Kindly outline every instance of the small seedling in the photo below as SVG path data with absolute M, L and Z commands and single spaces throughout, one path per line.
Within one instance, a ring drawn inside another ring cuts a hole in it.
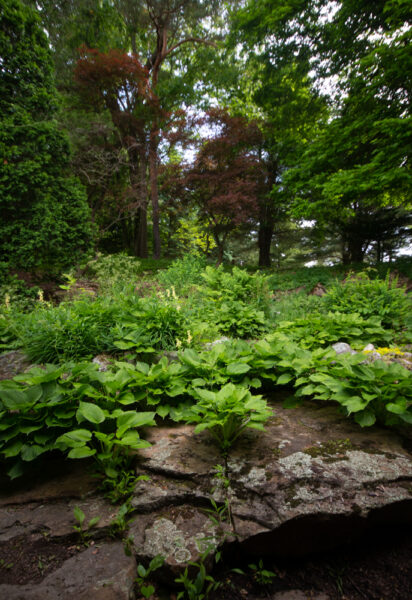
M 150 562 L 148 567 L 146 569 L 143 564 L 139 564 L 137 568 L 138 576 L 136 579 L 140 592 L 144 598 L 150 598 L 154 594 L 155 590 L 154 586 L 150 583 L 149 578 L 151 574 L 162 566 L 165 560 L 163 556 L 157 554 Z
M 189 562 L 189 565 L 196 567 L 198 571 L 196 575 L 193 579 L 189 577 L 188 568 L 179 577 L 175 579 L 175 582 L 181 584 L 184 589 L 178 593 L 177 600 L 206 600 L 209 596 L 210 593 L 218 589 L 221 584 L 212 577 L 211 575 L 207 574 L 204 563 L 207 553 L 204 553 L 199 563 Z
M 91 518 L 86 527 L 83 526 L 85 519 L 85 515 L 83 511 L 77 506 L 76 506 L 73 511 L 74 516 L 79 525 L 73 525 L 73 528 L 79 535 L 80 540 L 82 544 L 87 545 L 87 542 L 91 535 L 90 530 L 97 525 L 100 519 L 99 516 Z
M 131 512 L 132 508 L 130 502 L 126 502 L 121 506 L 116 515 L 110 524 L 110 534 L 112 537 L 116 537 L 124 532 L 127 528 L 129 521 L 126 517 Z
M 253 576 L 255 581 L 260 585 L 267 585 L 271 584 L 273 580 L 277 575 L 272 571 L 265 569 L 261 558 L 256 566 L 256 564 L 248 564 L 249 568 L 253 571 Z

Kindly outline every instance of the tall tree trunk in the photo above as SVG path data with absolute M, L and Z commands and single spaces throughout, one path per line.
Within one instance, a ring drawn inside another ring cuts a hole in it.
M 274 228 L 274 222 L 271 208 L 266 200 L 262 200 L 260 207 L 259 230 L 258 235 L 259 257 L 259 267 L 270 267 L 271 262 L 270 251 Z
M 137 256 L 141 258 L 148 258 L 147 227 L 147 187 L 146 182 L 147 164 L 145 148 L 141 147 L 139 154 L 139 175 L 138 188 L 139 200 L 138 198 L 139 208 L 138 212 L 139 216 L 139 225 L 137 233 Z
M 153 257 L 159 260 L 161 253 L 160 227 L 159 220 L 159 211 L 158 188 L 158 142 L 157 127 L 152 129 L 151 136 L 149 154 L 150 187 L 150 192 L 152 208 L 153 230 Z

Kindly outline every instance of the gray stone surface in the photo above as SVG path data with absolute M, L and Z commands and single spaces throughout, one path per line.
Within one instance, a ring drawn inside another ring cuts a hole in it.
M 134 600 L 133 586 L 136 575 L 136 563 L 134 557 L 125 555 L 122 542 L 113 542 L 91 547 L 69 559 L 58 569 L 48 576 L 39 584 L 22 586 L 14 585 L 0 585 L 0 598 L 8 600 Z
M 341 354 L 346 353 L 354 354 L 357 352 L 356 351 L 352 349 L 350 345 L 344 342 L 338 342 L 332 345 L 333 350 L 334 349 L 337 354 Z
M 265 432 L 247 430 L 232 448 L 225 462 L 208 431 L 195 436 L 192 425 L 176 425 L 147 429 L 146 436 L 153 445 L 139 452 L 138 473 L 148 475 L 150 479 L 137 481 L 132 501 L 133 513 L 129 531 L 137 560 L 145 563 L 158 554 L 165 556 L 165 564 L 158 575 L 171 582 L 190 561 L 196 561 L 208 547 L 210 563 L 216 549 L 236 541 L 251 554 L 291 556 L 334 547 L 383 522 L 404 523 L 412 521 L 412 457 L 396 432 L 375 427 L 363 429 L 340 414 L 334 406 L 311 402 L 297 409 L 283 409 L 278 399 L 273 399 L 274 415 L 267 424 Z M 0 543 L 10 543 L 19 536 L 40 536 L 45 532 L 49 539 L 65 539 L 74 532 L 74 506 L 79 506 L 86 515 L 86 521 L 95 516 L 101 516 L 97 529 L 101 540 L 118 509 L 92 493 L 89 477 L 78 468 L 74 471 L 15 494 L 3 494 L 0 499 Z M 55 598 L 97 599 L 128 598 L 129 569 L 134 562 L 120 562 L 119 545 L 104 544 L 97 555 L 90 549 L 68 560 L 63 566 L 35 586 L 0 586 L 0 598 L 33 600 Z M 217 464 L 226 468 L 229 486 L 218 476 Z M 107 556 L 117 568 L 103 567 Z
M 306 592 L 299 590 L 287 590 L 289 591 L 284 591 L 276 593 L 275 595 L 270 598 L 273 600 L 330 600 L 330 597 L 328 595 L 321 593 L 314 594 Z
M 159 550 L 152 543 L 155 533 L 163 529 L 167 538 L 176 538 L 176 544 L 163 549 L 170 569 L 175 566 L 176 547 L 189 548 L 193 520 L 184 518 L 179 510 L 197 512 L 197 531 L 204 529 L 207 517 L 199 507 L 211 508 L 211 498 L 221 506 L 228 500 L 232 514 L 232 525 L 225 523 L 222 531 L 212 532 L 218 545 L 229 540 L 231 531 L 240 542 L 256 553 L 271 552 L 278 547 L 280 554 L 292 555 L 303 553 L 311 549 L 327 549 L 362 531 L 371 520 L 412 521 L 412 456 L 403 448 L 401 439 L 393 432 L 375 427 L 363 430 L 337 412 L 335 408 L 315 404 L 288 411 L 275 405 L 275 417 L 268 423 L 265 433 L 248 430 L 231 451 L 227 463 L 230 485 L 227 490 L 212 476 L 216 474 L 215 465 L 224 463 L 209 434 L 193 435 L 191 427 L 187 425 L 152 429 L 147 435 L 153 446 L 140 452 L 140 473 L 150 474 L 150 480 L 138 482 L 133 501 L 134 510 L 143 515 L 133 527 L 138 547 L 145 548 L 151 557 Z M 191 552 L 191 560 L 196 559 L 196 553 Z

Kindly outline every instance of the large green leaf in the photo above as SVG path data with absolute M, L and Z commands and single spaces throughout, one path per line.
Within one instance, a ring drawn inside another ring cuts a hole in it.
M 243 374 L 249 371 L 251 367 L 248 364 L 244 363 L 232 363 L 227 366 L 227 373 L 230 375 L 238 375 Z
M 154 417 L 156 413 L 154 412 L 142 412 L 128 411 L 121 414 L 117 419 L 117 427 L 116 436 L 120 439 L 128 429 L 140 427 L 150 425 L 155 425 Z
M 70 431 L 58 437 L 56 441 L 56 445 L 62 444 L 66 447 L 74 448 L 79 446 L 83 446 L 86 442 L 90 441 L 92 437 L 92 433 L 90 431 L 83 429 L 76 430 Z
M 22 448 L 20 453 L 22 460 L 27 461 L 31 461 L 38 457 L 40 455 L 47 451 L 47 448 L 43 446 L 35 445 L 24 445 Z
M 42 397 L 42 387 L 38 385 L 24 390 L 0 389 L 0 398 L 7 409 L 12 410 L 23 410 L 31 407 Z
M 95 404 L 81 401 L 76 415 L 79 422 L 84 419 L 94 424 L 98 424 L 102 423 L 105 419 L 105 415 L 103 411 L 100 407 Z
M 80 447 L 76 447 L 70 450 L 71 451 L 67 454 L 69 458 L 78 459 L 89 457 L 95 454 L 97 450 L 87 447 L 89 446 L 82 446 Z

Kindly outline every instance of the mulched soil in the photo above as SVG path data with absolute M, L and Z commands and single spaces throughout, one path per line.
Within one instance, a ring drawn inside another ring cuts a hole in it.
M 0 584 L 23 585 L 29 583 L 38 583 L 51 573 L 60 567 L 64 562 L 83 548 L 74 545 L 73 539 L 59 540 L 48 540 L 46 535 L 37 534 L 32 536 L 18 536 L 7 542 L 0 542 Z

